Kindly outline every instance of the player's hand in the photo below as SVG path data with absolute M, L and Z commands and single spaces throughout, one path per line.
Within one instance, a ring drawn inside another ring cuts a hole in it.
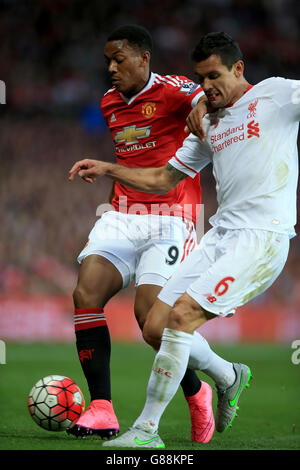
M 192 110 L 188 116 L 186 120 L 187 125 L 186 125 L 184 130 L 187 133 L 191 132 L 198 137 L 201 141 L 205 141 L 206 135 L 203 125 L 203 118 L 208 111 L 206 99 L 198 102 L 196 106 Z
M 97 160 L 87 159 L 83 159 L 85 160 L 77 161 L 69 171 L 69 181 L 73 181 L 76 174 L 80 177 L 85 181 L 91 183 L 95 182 L 97 176 L 104 175 L 106 169 L 107 163 Z

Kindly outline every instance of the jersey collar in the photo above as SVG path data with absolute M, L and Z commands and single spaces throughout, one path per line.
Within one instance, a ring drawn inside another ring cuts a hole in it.
M 240 98 L 241 100 L 241 97 L 234 103 L 231 103 L 227 105 L 223 108 L 229 108 L 233 106 L 234 106 L 234 104 L 239 101 Z M 242 96 L 244 96 L 244 94 L 246 94 L 253 86 L 254 85 L 250 84 L 249 85 L 245 91 L 244 92 Z
M 152 72 L 150 72 L 150 76 L 148 81 L 144 87 L 135 95 L 128 99 L 129 98 L 125 97 L 121 92 L 120 95 L 125 102 L 129 105 L 139 96 L 143 93 L 150 89 L 153 85 L 155 74 Z

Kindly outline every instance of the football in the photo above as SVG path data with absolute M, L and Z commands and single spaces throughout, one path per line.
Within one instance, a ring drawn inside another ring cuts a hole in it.
M 50 375 L 39 380 L 32 388 L 28 397 L 28 406 L 29 412 L 34 421 L 41 427 L 50 431 L 62 431 L 72 426 L 78 420 L 84 409 L 85 403 L 84 397 L 78 385 L 71 379 L 67 377 L 58 375 Z

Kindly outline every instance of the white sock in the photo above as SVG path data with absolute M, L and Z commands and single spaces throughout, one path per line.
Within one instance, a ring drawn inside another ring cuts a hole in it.
M 205 338 L 201 336 L 198 332 L 194 332 L 190 356 L 188 364 L 188 367 L 195 370 L 200 370 L 210 377 L 214 380 L 219 389 L 225 389 L 232 385 L 235 380 L 235 373 L 232 363 L 225 360 L 213 352 Z
M 147 389 L 147 399 L 143 411 L 133 425 L 141 427 L 145 430 L 153 433 L 157 430 L 160 419 L 165 409 L 175 394 L 186 371 L 191 346 L 193 339 L 193 335 L 183 332 L 171 329 L 165 328 L 163 332 L 160 348 L 155 358 Z

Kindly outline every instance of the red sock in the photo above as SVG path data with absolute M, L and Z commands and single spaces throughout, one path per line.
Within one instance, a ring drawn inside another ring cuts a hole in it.
M 101 308 L 86 308 L 84 309 L 75 309 L 74 320 L 75 332 L 81 330 L 93 328 L 98 326 L 102 326 L 106 325 L 106 319 L 104 314 L 104 310 Z

